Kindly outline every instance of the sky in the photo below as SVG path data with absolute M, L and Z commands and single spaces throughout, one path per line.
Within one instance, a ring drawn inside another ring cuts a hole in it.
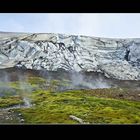
M 75 35 L 83 35 L 100 37 L 117 38 L 140 38 L 140 13 L 138 14 L 131 14 L 119 13 L 121 14 L 101 13 L 91 13 L 87 14 L 81 13 L 62 13 L 37 13 L 6 13 L 0 13 L 0 31 L 15 32 L 20 32 L 41 33 L 59 33 Z

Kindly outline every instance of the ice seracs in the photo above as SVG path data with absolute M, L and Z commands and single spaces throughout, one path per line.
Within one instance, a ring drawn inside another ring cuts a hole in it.
M 123 80 L 140 80 L 140 39 L 114 39 L 93 37 L 83 36 L 70 35 L 47 33 L 25 34 L 21 33 L 5 33 L 1 32 L 0 35 L 0 68 L 17 67 L 23 67 L 27 69 L 34 69 L 39 70 L 43 69 L 47 70 L 54 71 L 61 68 L 67 71 L 92 71 L 104 73 L 105 76 L 112 78 Z

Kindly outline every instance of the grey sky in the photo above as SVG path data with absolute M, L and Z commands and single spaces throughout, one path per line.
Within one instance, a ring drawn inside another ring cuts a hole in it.
M 140 14 L 76 14 L 78 13 L 72 14 L 67 14 L 69 13 L 63 14 L 46 14 L 48 13 L 40 14 L 20 14 L 22 13 L 17 14 L 11 13 L 7 14 L 1 13 L 0 16 L 0 31 L 17 32 L 27 32 L 54 33 L 59 33 L 81 35 L 86 35 L 102 37 L 109 37 L 114 38 L 112 37 L 125 38 L 131 37 L 136 38 L 140 38 Z

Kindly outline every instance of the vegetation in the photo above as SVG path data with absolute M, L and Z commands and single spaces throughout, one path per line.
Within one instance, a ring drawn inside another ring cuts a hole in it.
M 28 83 L 22 82 L 18 82 L 16 81 L 9 84 L 11 88 L 16 89 L 18 95 L 12 96 L 6 96 L 0 98 L 0 108 L 7 107 L 14 105 L 23 103 L 22 99 L 23 93 L 30 98 L 33 105 L 31 108 L 26 108 L 14 109 L 14 112 L 21 113 L 26 123 L 37 124 L 43 123 L 44 124 L 55 124 L 59 123 L 64 124 L 77 124 L 78 122 L 70 118 L 70 115 L 72 115 L 82 119 L 85 123 L 96 124 L 140 124 L 140 98 L 137 97 L 139 91 L 135 91 L 128 89 L 113 88 L 107 89 L 82 90 L 65 90 L 63 92 L 57 89 L 61 87 L 69 86 L 69 81 L 62 81 L 56 80 L 46 81 L 45 79 L 38 77 L 31 77 L 28 79 Z M 31 90 L 28 95 L 29 90 L 23 90 L 23 87 L 27 88 L 35 88 L 35 90 Z
M 59 92 L 60 86 L 62 89 L 69 86 L 70 85 L 69 81 L 65 80 L 60 81 L 58 80 L 52 80 L 46 83 L 48 83 L 48 88 L 49 92 L 53 94 L 54 93 L 55 94 L 58 90 Z
M 18 90 L 22 90 L 32 88 L 38 88 L 39 86 L 40 85 L 45 84 L 46 80 L 42 78 L 38 77 L 28 77 L 30 78 L 26 81 L 19 81 L 21 82 L 17 81 L 11 82 L 9 83 L 10 87 L 11 87 Z
M 40 77 L 29 77 L 28 79 L 28 83 L 30 83 L 32 85 L 40 85 L 46 83 L 46 80 Z
M 76 121 L 70 119 L 69 115 L 73 115 L 80 118 L 84 120 L 84 122 L 88 122 L 94 124 L 109 124 L 107 123 L 114 124 L 131 124 L 140 123 L 140 102 L 123 100 L 114 99 L 97 97 L 89 95 L 88 91 L 83 92 L 82 90 L 76 90 L 58 93 L 54 95 L 47 91 L 38 90 L 38 91 L 33 92 L 32 97 L 31 95 L 32 101 L 35 105 L 33 108 L 23 109 L 18 109 L 17 111 L 21 113 L 24 117 L 26 123 L 62 123 L 70 124 L 77 123 Z
M 23 104 L 22 98 L 19 96 L 10 96 L 6 97 L 1 97 L 0 100 L 0 108 L 3 108 L 15 105 L 22 104 Z

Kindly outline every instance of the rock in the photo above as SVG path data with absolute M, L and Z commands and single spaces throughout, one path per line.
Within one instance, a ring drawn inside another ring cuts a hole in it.
M 70 116 L 69 115 L 70 119 L 74 120 L 82 124 L 83 124 L 83 120 L 75 116 L 71 115 Z
M 24 121 L 24 119 L 21 119 L 20 122 L 23 123 Z
M 10 115 L 12 113 L 8 111 L 7 110 L 7 114 Z
M 80 123 L 81 124 L 91 124 L 89 122 L 85 122 L 81 119 L 75 116 L 71 115 L 70 116 L 69 115 L 70 119 L 74 120 Z
M 83 36 L 69 35 L 48 33 L 44 34 L 38 34 L 40 33 L 32 34 L 10 33 L 0 33 L 0 69 L 11 67 L 19 67 L 23 68 L 28 69 L 42 70 L 55 71 L 59 69 L 63 69 L 67 71 L 85 71 L 90 72 L 88 71 L 99 72 L 104 73 L 105 77 L 112 78 L 123 80 L 140 80 L 140 39 L 116 39 L 102 38 Z
M 7 115 L 6 120 L 9 120 L 9 117 Z
M 18 116 L 22 116 L 21 112 L 20 114 L 19 112 Z
M 123 96 L 123 94 L 119 94 L 119 97 L 122 98 Z

